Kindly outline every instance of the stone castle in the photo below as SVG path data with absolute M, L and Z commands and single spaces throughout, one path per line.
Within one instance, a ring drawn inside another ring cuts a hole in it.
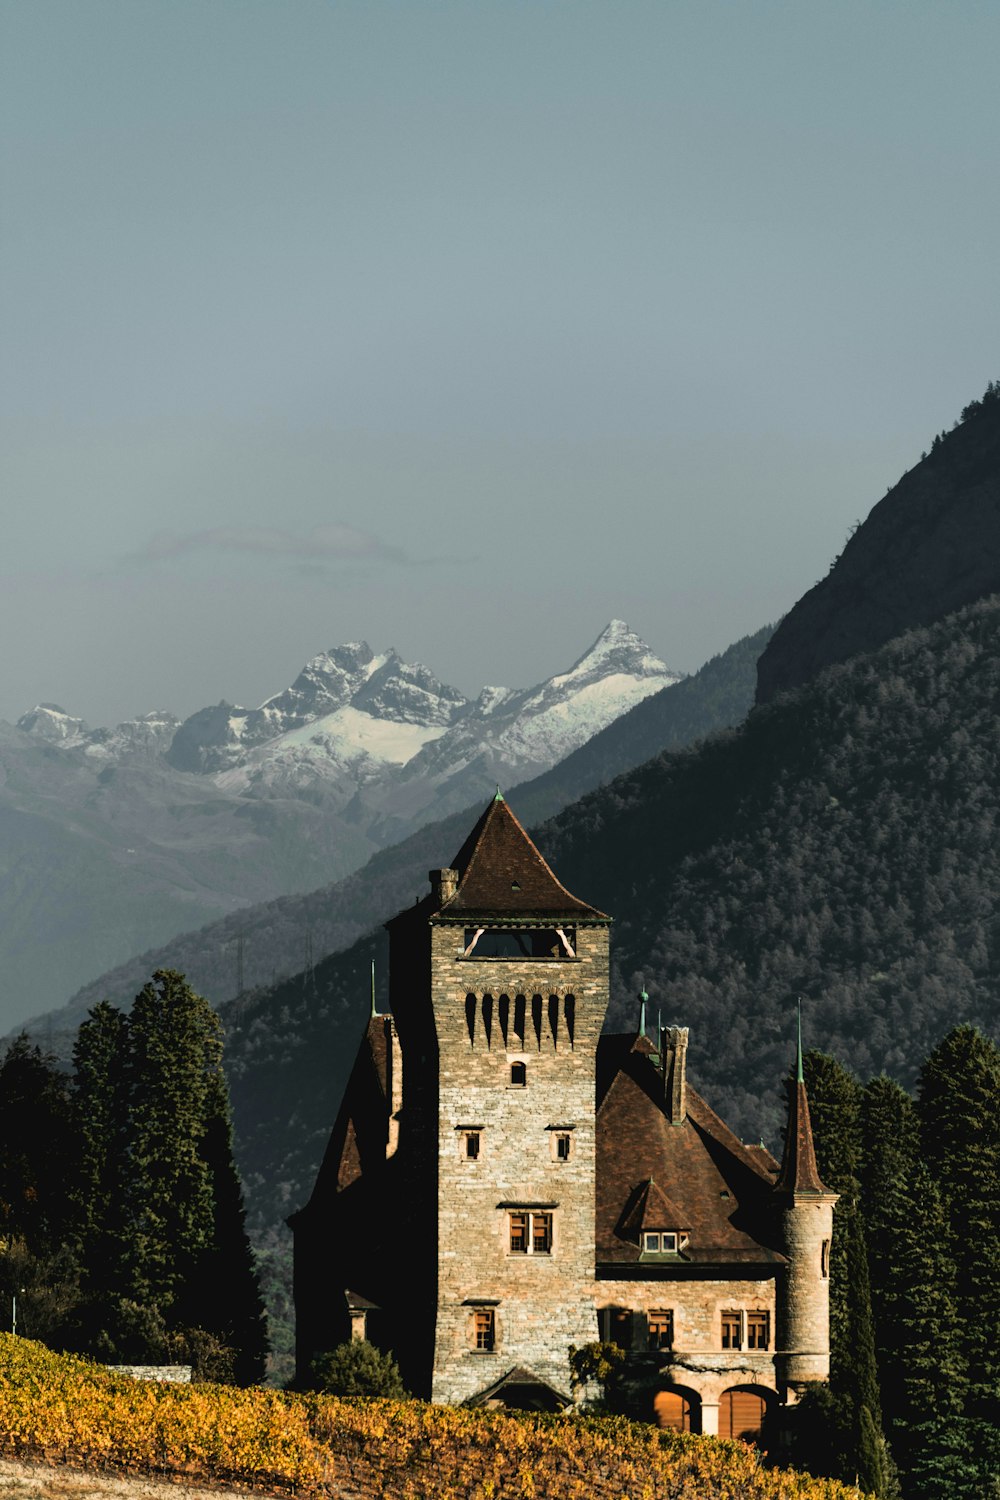
M 670 1026 L 648 1036 L 643 1013 L 636 1034 L 601 1035 L 609 998 L 609 918 L 562 887 L 498 791 L 449 868 L 432 871 L 430 894 L 389 922 L 391 1014 L 371 1014 L 310 1202 L 293 1217 L 298 1366 L 351 1337 L 364 1337 L 395 1354 L 409 1390 L 430 1400 L 559 1408 L 571 1400 L 569 1349 L 604 1339 L 627 1351 L 622 1386 L 633 1413 L 685 1430 L 753 1437 L 829 1370 L 829 1256 L 834 1202 L 817 1174 L 802 1067 L 789 1092 L 789 1126 L 781 1164 L 762 1146 L 743 1145 L 686 1081 L 687 1029 Z

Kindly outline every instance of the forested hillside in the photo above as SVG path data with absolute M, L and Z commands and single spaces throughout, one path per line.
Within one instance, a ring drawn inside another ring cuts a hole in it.
M 815 683 L 751 715 L 745 725 L 689 751 L 662 755 L 582 800 L 536 832 L 540 847 L 569 888 L 615 916 L 612 1027 L 634 1024 L 634 994 L 644 982 L 653 1012 L 691 1027 L 691 1066 L 696 1084 L 738 1129 L 780 1146 L 780 1082 L 789 1062 L 795 996 L 802 994 L 808 1039 L 850 1061 L 864 1077 L 882 1068 L 909 1084 L 919 1060 L 956 1021 L 968 1020 L 995 1036 L 1000 970 L 1000 862 L 997 858 L 1000 774 L 995 707 L 1000 698 L 1000 601 L 992 599 L 825 674 Z M 308 1190 L 366 1012 L 368 962 L 382 953 L 381 933 L 373 933 L 304 976 L 227 1008 L 229 1066 L 243 1171 L 258 1225 L 298 1205 Z M 451 859 L 458 842 L 443 840 L 425 867 Z
M 478 805 L 422 829 L 401 843 L 376 855 L 360 871 L 340 882 L 305 895 L 283 897 L 240 912 L 175 939 L 162 948 L 144 954 L 81 989 L 65 1008 L 29 1025 L 29 1029 L 55 1051 L 68 1056 L 75 1028 L 93 1005 L 104 999 L 127 1006 L 152 972 L 163 967 L 178 968 L 217 1005 L 235 995 L 242 966 L 245 989 L 269 986 L 308 967 L 310 953 L 318 958 L 340 950 L 409 901 L 425 885 L 427 869 L 457 849 L 482 808 Z M 510 793 L 523 822 L 542 822 L 586 792 L 665 749 L 683 746 L 720 728 L 741 722 L 753 700 L 757 659 L 771 630 L 769 626 L 736 643 L 692 675 L 639 703 L 555 767 Z M 488 782 L 483 787 L 483 800 L 494 789 Z

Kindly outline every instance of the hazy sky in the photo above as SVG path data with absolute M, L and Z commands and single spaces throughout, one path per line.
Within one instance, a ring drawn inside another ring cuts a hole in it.
M 635 2 L 628 0 L 356 0 L 0 0 L 3 497 L 0 716 L 11 719 L 44 698 L 102 724 L 161 705 L 182 714 L 223 697 L 253 704 L 285 685 L 311 653 L 350 638 L 396 647 L 469 692 L 487 681 L 523 685 L 569 664 L 613 614 L 626 617 L 672 665 L 687 669 L 783 611 L 826 570 L 850 528 L 1000 369 L 999 9 L 994 0 Z

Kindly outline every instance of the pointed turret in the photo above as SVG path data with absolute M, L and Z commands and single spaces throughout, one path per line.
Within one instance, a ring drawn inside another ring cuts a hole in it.
M 816 1161 L 807 1093 L 804 1078 L 800 1004 L 798 1008 L 796 1078 L 789 1081 L 789 1108 L 788 1125 L 780 1173 L 775 1190 L 795 1194 L 827 1194 L 827 1190 L 820 1178 Z
M 820 1177 L 816 1159 L 803 1066 L 800 1004 L 798 1011 L 795 1078 L 788 1080 L 789 1115 L 783 1158 L 774 1192 L 784 1199 L 782 1214 L 785 1253 L 788 1263 L 780 1292 L 784 1335 L 780 1368 L 790 1402 L 795 1400 L 810 1382 L 829 1379 L 829 1270 L 834 1208 L 839 1196 L 827 1190 Z

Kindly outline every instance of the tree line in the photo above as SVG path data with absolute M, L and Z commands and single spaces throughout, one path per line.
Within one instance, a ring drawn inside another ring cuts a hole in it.
M 264 1375 L 266 1327 L 255 1267 L 244 1225 L 242 1193 L 233 1158 L 229 1100 L 223 1075 L 221 1026 L 210 1006 L 173 970 L 158 970 L 135 998 L 130 1014 L 99 1003 L 79 1029 L 69 1076 L 23 1035 L 11 1043 L 0 1066 L 0 1289 L 12 1314 L 17 1299 L 19 1333 L 111 1363 L 190 1363 L 200 1377 L 250 1384 Z
M 953 1029 L 928 1055 L 920 1068 L 915 1098 L 883 1073 L 862 1086 L 853 1073 L 827 1054 L 807 1053 L 805 1064 L 818 1163 L 825 1186 L 838 1193 L 831 1257 L 831 1378 L 829 1387 L 811 1393 L 801 1407 L 796 1456 L 812 1471 L 858 1482 L 884 1500 L 978 1500 L 1000 1493 L 1000 1049 L 968 1024 Z

